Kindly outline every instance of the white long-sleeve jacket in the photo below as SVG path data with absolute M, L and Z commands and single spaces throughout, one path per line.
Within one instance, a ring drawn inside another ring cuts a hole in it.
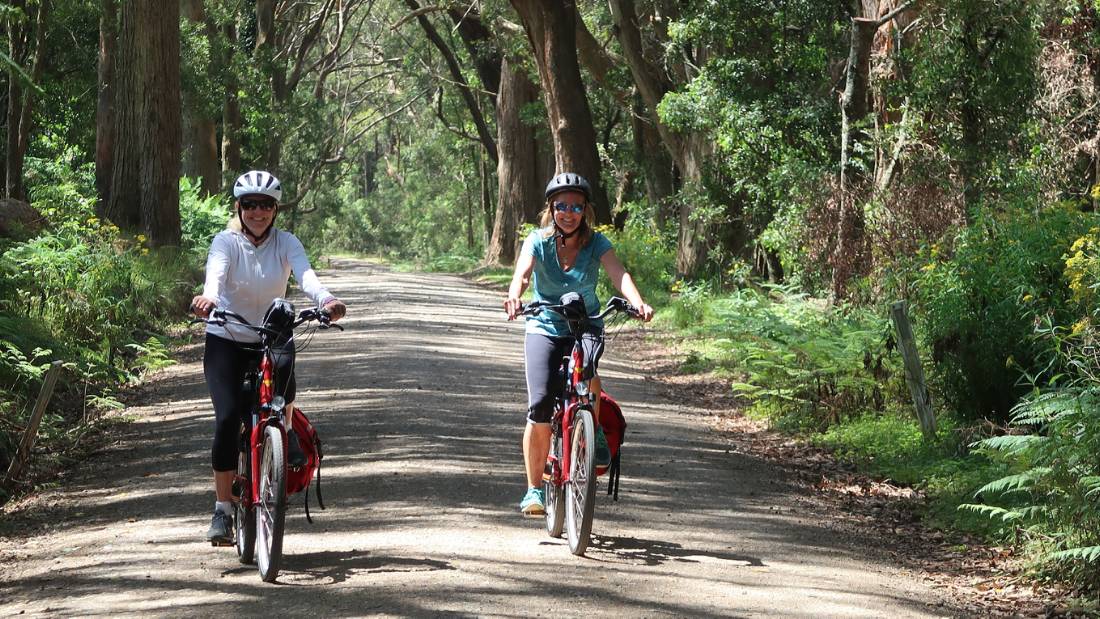
M 261 245 L 255 246 L 241 231 L 225 230 L 216 235 L 212 242 L 206 265 L 206 277 L 202 295 L 215 301 L 217 308 L 236 312 L 254 325 L 260 326 L 265 313 L 273 299 L 286 296 L 289 277 L 292 272 L 304 293 L 320 307 L 334 298 L 322 284 L 310 264 L 302 243 L 292 233 L 272 228 L 270 235 Z M 230 324 L 220 326 L 207 324 L 208 333 L 236 341 L 258 342 L 260 337 L 246 328 Z

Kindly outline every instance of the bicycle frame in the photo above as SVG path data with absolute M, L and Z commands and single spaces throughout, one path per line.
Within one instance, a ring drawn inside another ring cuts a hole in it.
M 269 347 L 265 345 L 259 367 L 258 399 L 251 412 L 251 427 L 249 441 L 250 479 L 244 480 L 238 479 L 242 488 L 248 487 L 249 493 L 242 492 L 239 500 L 245 508 L 250 508 L 259 503 L 260 477 L 256 472 L 260 470 L 260 460 L 262 456 L 259 449 L 265 428 L 274 424 L 279 429 L 284 449 L 287 448 L 288 440 L 284 419 L 284 409 L 273 409 L 271 404 L 274 399 L 274 365 Z
M 555 409 L 555 418 L 560 417 L 559 429 L 561 433 L 560 440 L 562 441 L 561 462 L 552 467 L 551 478 L 555 485 L 562 485 L 569 481 L 571 449 L 572 425 L 574 416 L 579 409 L 590 405 L 589 398 L 581 395 L 576 386 L 588 382 L 583 380 L 584 356 L 581 340 L 578 336 L 575 341 L 570 358 L 570 365 L 564 391 L 558 400 L 559 405 Z

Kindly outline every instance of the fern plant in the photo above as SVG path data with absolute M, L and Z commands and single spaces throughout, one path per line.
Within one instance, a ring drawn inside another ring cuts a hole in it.
M 1100 582 L 1100 457 L 1100 387 L 1085 382 L 1032 393 L 1015 407 L 1012 418 L 1014 428 L 1028 433 L 992 437 L 974 444 L 978 452 L 1010 464 L 1014 472 L 983 485 L 975 494 L 980 502 L 961 505 L 960 509 L 982 514 L 1008 525 L 1035 551 L 1040 569 L 1055 571 L 1087 586 Z

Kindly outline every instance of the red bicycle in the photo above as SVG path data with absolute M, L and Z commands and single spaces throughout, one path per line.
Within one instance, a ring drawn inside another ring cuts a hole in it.
M 543 483 L 547 530 L 551 537 L 560 537 L 564 526 L 571 552 L 575 555 L 583 555 L 590 541 L 598 474 L 595 462 L 596 426 L 594 403 L 601 396 L 590 392 L 590 382 L 595 374 L 591 366 L 592 360 L 586 358 L 581 336 L 589 332 L 590 321 L 602 319 L 616 311 L 637 318 L 640 313 L 623 298 L 611 297 L 602 313 L 588 316 L 581 296 L 568 292 L 557 305 L 538 301 L 523 305 L 521 315 L 536 315 L 543 311 L 553 311 L 565 319 L 574 341 L 571 355 L 562 359 L 563 390 L 555 401 L 555 408 L 551 423 L 551 442 Z
M 256 350 L 262 353 L 258 366 L 246 375 L 243 388 L 252 394 L 253 404 L 247 419 L 242 420 L 240 457 L 233 487 L 235 508 L 234 523 L 236 548 L 241 564 L 257 563 L 263 582 L 273 582 L 277 577 L 281 566 L 288 488 L 286 402 L 282 396 L 274 393 L 275 377 L 274 346 L 293 336 L 293 331 L 305 323 L 316 322 L 319 329 L 337 328 L 342 331 L 343 327 L 333 323 L 326 311 L 315 309 L 302 310 L 295 319 L 293 306 L 285 300 L 277 299 L 272 304 L 272 309 L 285 303 L 283 314 L 290 318 L 277 325 L 270 319 L 262 326 L 255 326 L 233 311 L 213 309 L 208 320 L 196 319 L 191 322 L 224 325 L 231 321 L 252 330 L 262 338 Z M 306 475 L 306 489 L 310 478 Z M 274 315 L 269 308 L 268 316 Z

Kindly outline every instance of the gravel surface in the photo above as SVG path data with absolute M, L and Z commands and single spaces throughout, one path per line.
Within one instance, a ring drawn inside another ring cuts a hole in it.
M 445 274 L 398 273 L 364 261 L 337 260 L 323 278 L 350 307 L 345 332 L 320 332 L 298 359 L 299 403 L 318 427 L 324 442 L 323 490 L 328 510 L 311 509 L 316 523 L 308 525 L 297 494 L 288 513 L 283 570 L 275 586 L 262 583 L 254 566 L 240 565 L 233 548 L 213 548 L 203 539 L 214 501 L 208 467 L 212 417 L 201 371 L 201 344 L 182 349 L 181 362 L 154 378 L 128 413 L 137 417 L 108 449 L 79 467 L 63 484 L 6 507 L 0 526 L 0 615 L 113 616 L 303 616 L 678 616 L 913 617 L 955 616 L 962 613 L 916 574 L 873 558 L 866 541 L 834 525 L 832 514 L 810 512 L 775 464 L 734 451 L 700 419 L 701 411 L 670 396 L 639 372 L 624 338 L 610 341 L 601 369 L 605 387 L 621 402 L 628 422 L 619 502 L 598 493 L 593 544 L 584 558 L 572 557 L 564 540 L 547 537 L 542 520 L 524 520 L 517 511 L 524 485 L 519 445 L 525 400 L 521 324 L 504 321 L 498 294 Z

